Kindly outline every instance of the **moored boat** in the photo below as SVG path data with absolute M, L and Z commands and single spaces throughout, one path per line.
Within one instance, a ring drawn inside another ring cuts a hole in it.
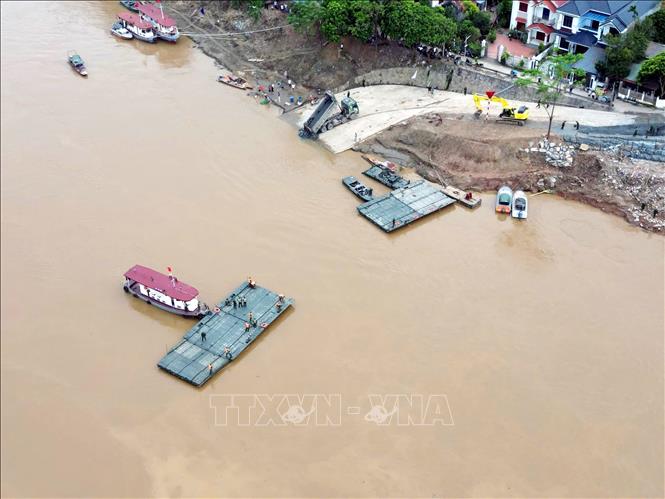
M 163 310 L 182 316 L 193 317 L 199 317 L 205 315 L 208 311 L 208 307 L 204 304 L 199 302 L 197 289 L 180 281 L 172 275 L 166 275 L 152 269 L 139 265 L 135 265 L 125 273 L 124 291 L 130 293 L 136 297 Z
M 67 53 L 69 63 L 72 68 L 83 77 L 88 77 L 87 69 L 81 57 L 74 51 L 72 50 Z
M 473 197 L 473 193 L 470 191 L 466 191 L 462 190 L 448 184 L 443 190 L 446 195 L 456 200 L 465 206 L 469 208 L 474 208 L 478 207 L 482 203 L 482 199 L 478 197 Z
M 179 39 L 180 35 L 175 20 L 164 14 L 161 4 L 160 2 L 158 7 L 157 5 L 150 3 L 137 3 L 136 8 L 143 20 L 149 22 L 153 27 L 155 35 L 163 40 L 175 43 Z
M 373 190 L 367 187 L 359 181 L 353 176 L 347 176 L 342 179 L 344 185 L 350 190 L 357 196 L 365 201 L 371 201 L 373 198 Z
M 526 194 L 520 190 L 516 190 L 513 196 L 512 205 L 512 212 L 511 214 L 513 218 L 522 219 L 527 219 L 527 211 L 528 203 Z
M 133 12 L 138 12 L 137 5 L 141 2 L 134 0 L 120 0 L 120 4 L 124 6 L 126 8 Z
M 139 15 L 123 12 L 117 15 L 121 26 L 126 29 L 133 35 L 133 37 L 146 42 L 153 43 L 157 40 L 153 30 L 152 24 L 145 20 L 141 19 Z
M 498 213 L 502 213 L 511 214 L 513 192 L 511 188 L 507 186 L 503 186 L 499 188 L 497 193 L 495 211 Z
M 228 74 L 226 75 L 222 75 L 218 76 L 217 81 L 234 87 L 239 89 L 248 90 L 253 88 L 246 80 L 240 77 L 236 76 L 232 74 Z
M 120 21 L 114 23 L 110 31 L 114 35 L 120 38 L 125 39 L 129 39 L 134 38 L 132 34 L 127 28 L 123 27 Z
M 363 172 L 364 175 L 374 179 L 392 189 L 397 189 L 405 187 L 410 184 L 410 180 L 404 178 L 396 173 L 397 165 L 389 161 L 381 161 L 376 158 L 369 156 L 361 156 L 365 159 L 372 165 L 369 169 Z

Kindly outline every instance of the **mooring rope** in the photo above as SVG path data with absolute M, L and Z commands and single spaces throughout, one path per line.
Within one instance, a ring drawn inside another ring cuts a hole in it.
M 182 35 L 192 36 L 209 37 L 216 37 L 233 36 L 250 34 L 269 31 L 284 28 L 290 25 L 285 25 L 257 30 L 241 32 L 214 33 L 205 33 L 185 32 L 181 32 Z

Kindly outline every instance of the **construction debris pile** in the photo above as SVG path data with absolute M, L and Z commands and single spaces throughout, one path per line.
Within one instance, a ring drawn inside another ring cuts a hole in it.
M 642 227 L 648 225 L 651 229 L 658 232 L 665 230 L 665 185 L 665 171 L 659 163 L 647 161 L 633 160 L 619 160 L 611 157 L 604 161 L 602 172 L 602 178 L 605 183 L 617 191 L 621 192 L 633 199 L 634 203 L 628 210 L 627 215 L 632 222 Z
M 527 153 L 539 153 L 544 154 L 545 161 L 550 165 L 561 168 L 570 167 L 572 166 L 573 160 L 577 147 L 573 145 L 568 145 L 563 143 L 557 144 L 544 138 L 535 145 L 533 143 L 529 143 L 529 147 L 522 150 Z

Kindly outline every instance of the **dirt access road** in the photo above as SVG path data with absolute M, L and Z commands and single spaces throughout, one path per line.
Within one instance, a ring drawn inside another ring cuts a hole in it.
M 397 124 L 415 116 L 435 113 L 450 117 L 472 118 L 476 110 L 471 96 L 453 92 L 435 90 L 431 94 L 425 88 L 396 85 L 380 85 L 350 89 L 350 96 L 358 102 L 360 110 L 359 116 L 351 121 L 319 136 L 319 142 L 334 153 L 339 153 L 353 147 L 357 144 Z M 561 106 L 556 109 L 555 118 L 556 126 L 560 126 L 560 122 L 566 121 L 572 124 L 578 121 L 581 125 L 598 126 L 629 125 L 635 122 L 636 116 L 628 114 L 582 109 Z M 536 107 L 537 103 L 512 100 L 511 105 L 525 105 L 529 107 L 529 125 L 543 128 L 549 120 L 545 109 Z M 316 107 L 304 106 L 286 114 L 285 118 L 300 128 Z M 490 109 L 490 120 L 496 119 L 501 111 L 501 104 L 492 103 Z M 507 138 L 511 133 L 511 124 L 505 124 Z M 338 101 L 345 96 L 345 92 L 336 95 Z M 466 126 L 475 126 L 475 122 L 466 123 Z

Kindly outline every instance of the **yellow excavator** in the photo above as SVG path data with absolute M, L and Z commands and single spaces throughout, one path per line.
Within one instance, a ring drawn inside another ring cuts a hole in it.
M 520 106 L 519 108 L 511 107 L 507 100 L 497 96 L 488 97 L 483 95 L 474 94 L 473 97 L 474 102 L 477 108 L 477 115 L 479 116 L 487 109 L 483 109 L 481 102 L 484 101 L 496 102 L 501 104 L 503 109 L 497 121 L 507 122 L 516 124 L 522 126 L 528 118 L 528 108 L 525 106 Z

